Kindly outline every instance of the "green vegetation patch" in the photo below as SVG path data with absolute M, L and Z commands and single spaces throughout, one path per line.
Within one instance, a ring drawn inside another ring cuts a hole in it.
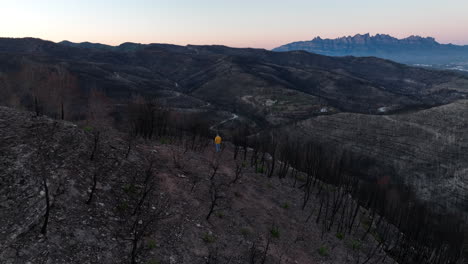
M 337 238 L 341 240 L 345 239 L 344 238 L 344 234 L 340 232 L 339 231 L 336 235 Z
M 224 216 L 225 216 L 223 212 L 220 212 L 216 213 L 216 216 L 219 218 L 224 218 Z
M 124 192 L 128 194 L 133 194 L 137 193 L 137 190 L 135 185 L 133 184 L 125 184 L 123 187 Z
M 327 247 L 325 246 L 321 246 L 318 250 L 319 255 L 324 257 L 329 256 L 329 251 Z
M 127 210 L 129 207 L 128 202 L 124 201 L 123 202 L 117 205 L 117 207 L 116 207 L 119 212 L 123 212 Z
M 149 240 L 147 245 L 149 249 L 155 249 L 157 246 L 157 244 L 155 240 L 151 239 Z
M 354 250 L 356 251 L 360 249 L 361 249 L 362 245 L 361 241 L 357 240 L 352 240 L 350 243 L 350 247 Z
M 301 182 L 306 182 L 307 178 L 306 180 L 306 176 L 302 175 L 301 176 L 300 174 L 296 176 L 296 179 Z
M 93 131 L 93 127 L 91 126 L 86 126 L 82 129 L 87 132 L 92 132 Z
M 248 237 L 251 233 L 251 231 L 247 228 L 241 228 L 240 231 L 241 233 L 244 238 Z
M 259 167 L 256 169 L 256 173 L 261 173 L 262 175 L 265 171 L 265 168 L 263 167 Z
M 280 232 L 278 227 L 274 226 L 270 229 L 270 233 L 273 238 L 279 238 L 280 236 Z
M 170 144 L 171 142 L 171 140 L 167 138 L 161 138 L 160 140 L 160 144 L 166 145 L 164 144 Z
M 215 242 L 216 239 L 214 235 L 207 233 L 205 233 L 202 239 L 205 243 L 211 243 Z

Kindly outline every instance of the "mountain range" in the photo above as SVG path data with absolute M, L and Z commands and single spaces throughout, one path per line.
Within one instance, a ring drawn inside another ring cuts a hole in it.
M 165 44 L 153 44 L 145 45 L 128 43 L 117 47 L 95 44 L 55 43 L 38 39 L 0 39 L 0 104 L 30 110 L 38 104 L 44 114 L 82 123 L 109 124 L 121 128 L 126 126 L 128 104 L 143 98 L 155 98 L 173 112 L 191 119 L 195 118 L 228 137 L 230 132 L 244 125 L 250 127 L 253 133 L 264 133 L 272 131 L 282 131 L 294 137 L 325 145 L 329 151 L 344 149 L 353 153 L 363 163 L 356 166 L 354 173 L 368 179 L 389 176 L 392 181 L 409 185 L 421 200 L 436 203 L 436 208 L 466 212 L 468 183 L 466 176 L 468 140 L 466 132 L 467 116 L 468 77 L 456 72 L 419 68 L 373 57 L 330 57 L 303 51 L 277 52 L 258 49 L 239 49 L 222 46 L 181 46 Z M 436 45 L 428 38 L 428 45 Z
M 450 44 L 440 44 L 434 38 L 430 37 L 411 36 L 403 39 L 398 39 L 386 34 L 379 34 L 372 36 L 369 34 L 356 34 L 358 35 L 344 37 L 333 39 L 324 39 L 317 37 L 309 41 L 302 41 L 290 43 L 273 49 L 275 51 L 287 51 L 302 50 L 314 53 L 330 56 L 353 56 L 364 57 L 371 56 L 393 60 L 398 62 L 420 66 L 428 66 L 440 68 L 468 71 L 468 46 L 461 46 Z

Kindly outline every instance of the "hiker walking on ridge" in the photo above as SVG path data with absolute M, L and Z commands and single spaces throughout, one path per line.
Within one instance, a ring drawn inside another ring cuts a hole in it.
M 222 138 L 218 135 L 220 134 L 217 134 L 214 140 L 216 149 L 216 152 L 220 152 L 221 150 L 221 146 Z

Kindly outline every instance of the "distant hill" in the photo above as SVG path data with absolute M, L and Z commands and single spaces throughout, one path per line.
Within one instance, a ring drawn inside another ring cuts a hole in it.
M 129 43 L 131 42 L 124 43 L 118 46 L 114 46 L 97 43 L 85 42 L 80 43 L 76 43 L 68 41 L 63 41 L 59 43 L 59 44 L 71 47 L 74 47 L 90 49 L 106 51 L 117 51 L 124 52 L 135 51 L 143 47 L 144 47 L 144 45 L 137 43 Z
M 459 46 L 451 44 L 440 44 L 434 38 L 430 37 L 411 36 L 403 39 L 398 39 L 389 35 L 379 34 L 372 36 L 369 34 L 358 34 L 354 36 L 343 37 L 335 39 L 324 39 L 317 37 L 309 41 L 302 41 L 290 43 L 274 49 L 272 51 L 290 51 L 301 50 L 329 56 L 355 56 L 364 57 L 373 56 L 393 60 L 402 63 L 423 66 L 431 66 L 440 68 L 461 70 L 468 71 L 468 46 Z

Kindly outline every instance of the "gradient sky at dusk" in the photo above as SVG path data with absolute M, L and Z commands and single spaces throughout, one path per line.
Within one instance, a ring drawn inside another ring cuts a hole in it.
M 292 41 L 309 40 L 317 36 L 332 38 L 359 33 L 386 33 L 400 38 L 411 35 L 432 36 L 442 43 L 468 44 L 468 0 L 462 0 L 285 0 L 281 1 L 273 0 L 42 0 L 0 0 L 0 37 L 36 37 L 54 41 L 69 40 L 75 42 L 89 41 L 116 45 L 124 42 L 190 44 L 220 44 L 237 47 L 253 47 L 269 49 Z

